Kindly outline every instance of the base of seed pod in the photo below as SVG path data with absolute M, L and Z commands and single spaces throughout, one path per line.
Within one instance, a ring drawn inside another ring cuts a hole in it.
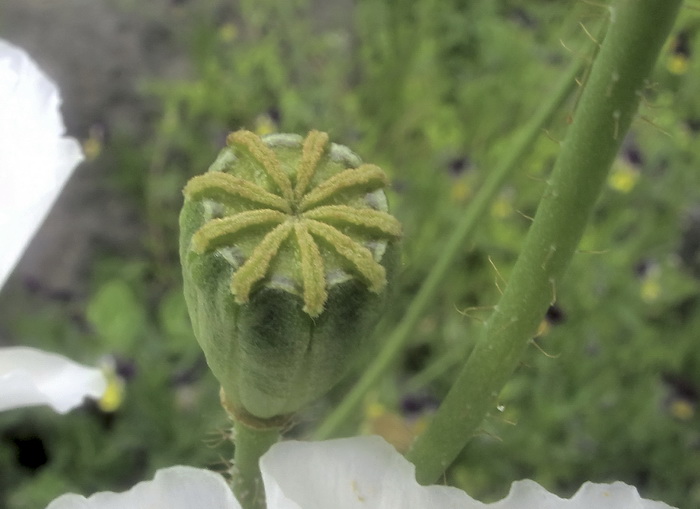
M 248 427 L 256 430 L 281 429 L 287 428 L 292 419 L 293 415 L 280 415 L 267 419 L 254 416 L 242 408 L 237 407 L 230 402 L 227 398 L 224 389 L 220 388 L 220 402 L 225 411 L 232 422 L 238 422 L 242 423 Z

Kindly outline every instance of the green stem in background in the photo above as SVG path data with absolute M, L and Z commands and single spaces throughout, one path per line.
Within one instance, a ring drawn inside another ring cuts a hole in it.
M 420 483 L 433 483 L 453 461 L 473 435 L 487 413 L 494 407 L 499 393 L 519 362 L 522 353 L 550 303 L 554 300 L 557 285 L 578 244 L 616 153 L 636 111 L 647 77 L 651 71 L 681 4 L 681 0 L 618 0 L 612 9 L 610 29 L 593 66 L 550 180 L 505 291 L 484 328 L 483 333 L 457 379 L 425 433 L 420 436 L 407 456 L 416 466 L 416 476 Z
M 432 268 L 407 310 L 402 320 L 385 341 L 382 349 L 363 373 L 359 381 L 314 433 L 314 439 L 321 440 L 331 437 L 352 417 L 365 396 L 377 382 L 403 350 L 418 322 L 437 294 L 456 258 L 479 223 L 488 207 L 504 183 L 518 166 L 542 131 L 570 94 L 576 83 L 576 78 L 587 61 L 581 57 L 567 69 L 561 80 L 553 89 L 552 93 L 530 120 L 514 137 L 511 149 L 497 166 L 491 171 L 477 194 L 468 207 L 442 251 L 441 255 Z
M 249 426 L 238 420 L 234 420 L 234 440 L 235 444 L 234 463 L 232 469 L 232 488 L 236 497 L 244 509 L 266 509 L 265 496 L 259 465 L 259 459 L 266 451 L 280 439 L 280 428 L 269 428 L 257 429 Z

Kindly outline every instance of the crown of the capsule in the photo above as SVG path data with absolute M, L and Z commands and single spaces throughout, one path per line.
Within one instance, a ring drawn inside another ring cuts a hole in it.
M 234 268 L 230 289 L 239 304 L 247 303 L 256 285 L 267 283 L 303 296 L 305 312 L 314 318 L 322 312 L 328 297 L 327 287 L 348 277 L 356 277 L 364 281 L 372 292 L 379 293 L 386 285 L 386 272 L 380 262 L 388 240 L 400 237 L 401 224 L 388 213 L 385 195 L 381 189 L 387 184 L 387 177 L 378 166 L 360 163 L 359 158 L 346 148 L 329 142 L 327 133 L 312 130 L 305 139 L 295 135 L 273 135 L 262 139 L 247 130 L 230 134 L 227 141 L 232 150 L 225 151 L 209 172 L 191 179 L 184 191 L 187 200 L 205 200 L 208 218 L 191 238 L 191 249 L 199 254 L 217 250 Z

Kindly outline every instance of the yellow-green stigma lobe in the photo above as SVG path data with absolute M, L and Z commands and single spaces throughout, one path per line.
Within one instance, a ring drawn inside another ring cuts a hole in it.
M 389 181 L 378 166 L 360 163 L 359 159 L 344 148 L 330 143 L 327 133 L 312 130 L 304 140 L 294 135 L 275 135 L 263 138 L 247 131 L 237 131 L 227 137 L 228 147 L 207 174 L 194 177 L 183 190 L 187 200 L 201 202 L 208 218 L 192 237 L 189 249 L 198 254 L 217 252 L 232 264 L 234 269 L 230 287 L 238 304 L 247 303 L 258 286 L 270 283 L 289 290 L 303 298 L 303 312 L 315 318 L 323 312 L 332 282 L 353 277 L 364 283 L 371 292 L 380 293 L 386 285 L 386 272 L 381 262 L 387 243 L 401 236 L 401 227 L 398 221 L 386 212 L 386 199 L 382 191 Z

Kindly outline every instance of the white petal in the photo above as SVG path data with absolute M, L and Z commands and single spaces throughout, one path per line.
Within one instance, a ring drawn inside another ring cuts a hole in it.
M 666 504 L 642 499 L 635 488 L 620 482 L 609 484 L 603 484 L 585 483 L 571 499 L 564 499 L 552 494 L 533 481 L 525 480 L 513 483 L 509 494 L 504 500 L 486 506 L 490 509 L 673 509 Z
M 283 442 L 275 445 L 261 458 L 261 468 L 269 509 L 383 509 L 387 508 L 416 509 L 482 509 L 485 505 L 472 499 L 462 491 L 451 487 L 436 486 L 422 487 L 415 480 L 414 467 L 391 446 L 379 437 L 357 437 L 321 442 Z
M 584 484 L 573 498 L 566 500 L 550 493 L 536 483 L 530 480 L 514 482 L 507 498 L 492 504 L 484 504 L 474 500 L 456 488 L 438 486 L 422 487 L 415 482 L 414 467 L 380 437 L 357 437 L 323 442 L 283 442 L 275 445 L 261 458 L 261 467 L 269 509 L 390 509 L 629 509 L 673 509 L 666 504 L 641 499 L 635 488 L 619 482 L 611 484 Z
M 62 356 L 27 347 L 0 348 L 0 411 L 21 407 L 47 404 L 59 413 L 63 413 L 81 404 L 86 396 L 98 398 L 104 393 L 107 384 L 103 374 L 99 369 L 82 366 Z
M 88 498 L 73 494 L 64 495 L 50 503 L 46 509 L 241 509 L 223 478 L 219 475 L 207 470 L 183 466 L 177 466 L 157 471 L 152 481 L 145 481 L 136 485 L 128 491 L 121 493 L 104 492 L 95 494 Z
M 65 128 L 59 111 L 60 99 L 58 88 L 39 68 L 29 55 L 21 49 L 0 39 L 0 238 L 2 242 L 0 249 L 0 289 L 29 242 L 40 225 L 74 168 L 83 158 L 80 147 L 74 139 L 64 137 Z
M 610 484 L 596 484 L 588 482 L 584 484 L 571 500 L 575 504 L 570 506 L 573 508 L 595 507 L 615 509 L 674 509 L 662 502 L 648 500 L 642 499 L 638 493 L 637 489 L 621 482 L 617 482 Z

